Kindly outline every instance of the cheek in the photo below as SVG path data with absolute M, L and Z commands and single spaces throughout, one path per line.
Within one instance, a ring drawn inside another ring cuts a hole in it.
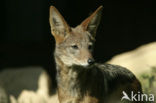
M 69 55 L 75 56 L 79 55 L 79 50 L 69 49 L 67 51 Z

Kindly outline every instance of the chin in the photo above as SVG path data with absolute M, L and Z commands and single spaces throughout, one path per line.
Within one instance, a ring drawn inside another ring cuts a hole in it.
M 78 64 L 81 66 L 85 67 L 89 67 L 90 66 L 87 62 L 86 64 L 84 63 L 82 64 Z

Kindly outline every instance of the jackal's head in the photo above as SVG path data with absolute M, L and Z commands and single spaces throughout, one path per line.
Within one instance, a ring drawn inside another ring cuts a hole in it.
M 94 60 L 92 56 L 93 46 L 94 40 L 95 42 L 95 37 L 96 31 L 100 21 L 102 10 L 102 6 L 101 6 L 91 15 L 81 23 L 81 24 L 74 28 L 70 27 L 66 22 L 63 17 L 54 6 L 51 6 L 50 9 L 50 23 L 52 35 L 54 36 L 56 42 L 55 53 L 55 57 L 56 57 L 67 66 L 76 65 L 86 66 L 90 65 L 94 63 Z

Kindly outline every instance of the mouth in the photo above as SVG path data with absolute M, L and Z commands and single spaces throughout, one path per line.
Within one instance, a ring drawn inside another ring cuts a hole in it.
M 81 64 L 80 66 L 87 68 L 89 68 L 93 66 L 94 64 L 95 63 L 91 64 L 90 64 L 86 63 L 88 64 Z
M 82 62 L 78 61 L 76 62 L 72 65 L 75 65 L 87 68 L 93 66 L 95 62 L 87 62 L 89 61 L 85 62 L 84 61 Z
M 90 69 L 95 65 L 91 64 L 93 65 L 85 64 L 81 65 L 83 64 L 79 65 L 81 64 L 76 64 L 71 66 L 74 67 L 75 70 L 79 70 L 82 69 L 80 70 L 85 69 Z
M 90 65 L 87 63 L 76 63 L 75 65 L 81 66 L 84 67 L 88 67 Z

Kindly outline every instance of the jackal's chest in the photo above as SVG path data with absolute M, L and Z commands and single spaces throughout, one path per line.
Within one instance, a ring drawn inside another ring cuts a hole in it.
M 95 95 L 93 96 L 92 97 L 90 93 L 92 93 L 96 91 L 96 86 L 94 89 L 90 87 L 92 87 L 93 86 L 94 88 L 93 82 L 89 82 L 88 84 L 89 79 L 90 80 L 88 76 L 86 76 L 86 72 L 82 72 L 81 75 L 76 73 L 72 71 L 71 70 L 71 74 L 69 71 L 68 75 L 64 76 L 63 81 L 60 77 L 60 81 L 59 85 L 58 92 L 60 103 L 101 103 Z M 94 82 L 96 84 L 97 84 L 95 80 Z M 96 94 L 98 94 L 97 92 Z

